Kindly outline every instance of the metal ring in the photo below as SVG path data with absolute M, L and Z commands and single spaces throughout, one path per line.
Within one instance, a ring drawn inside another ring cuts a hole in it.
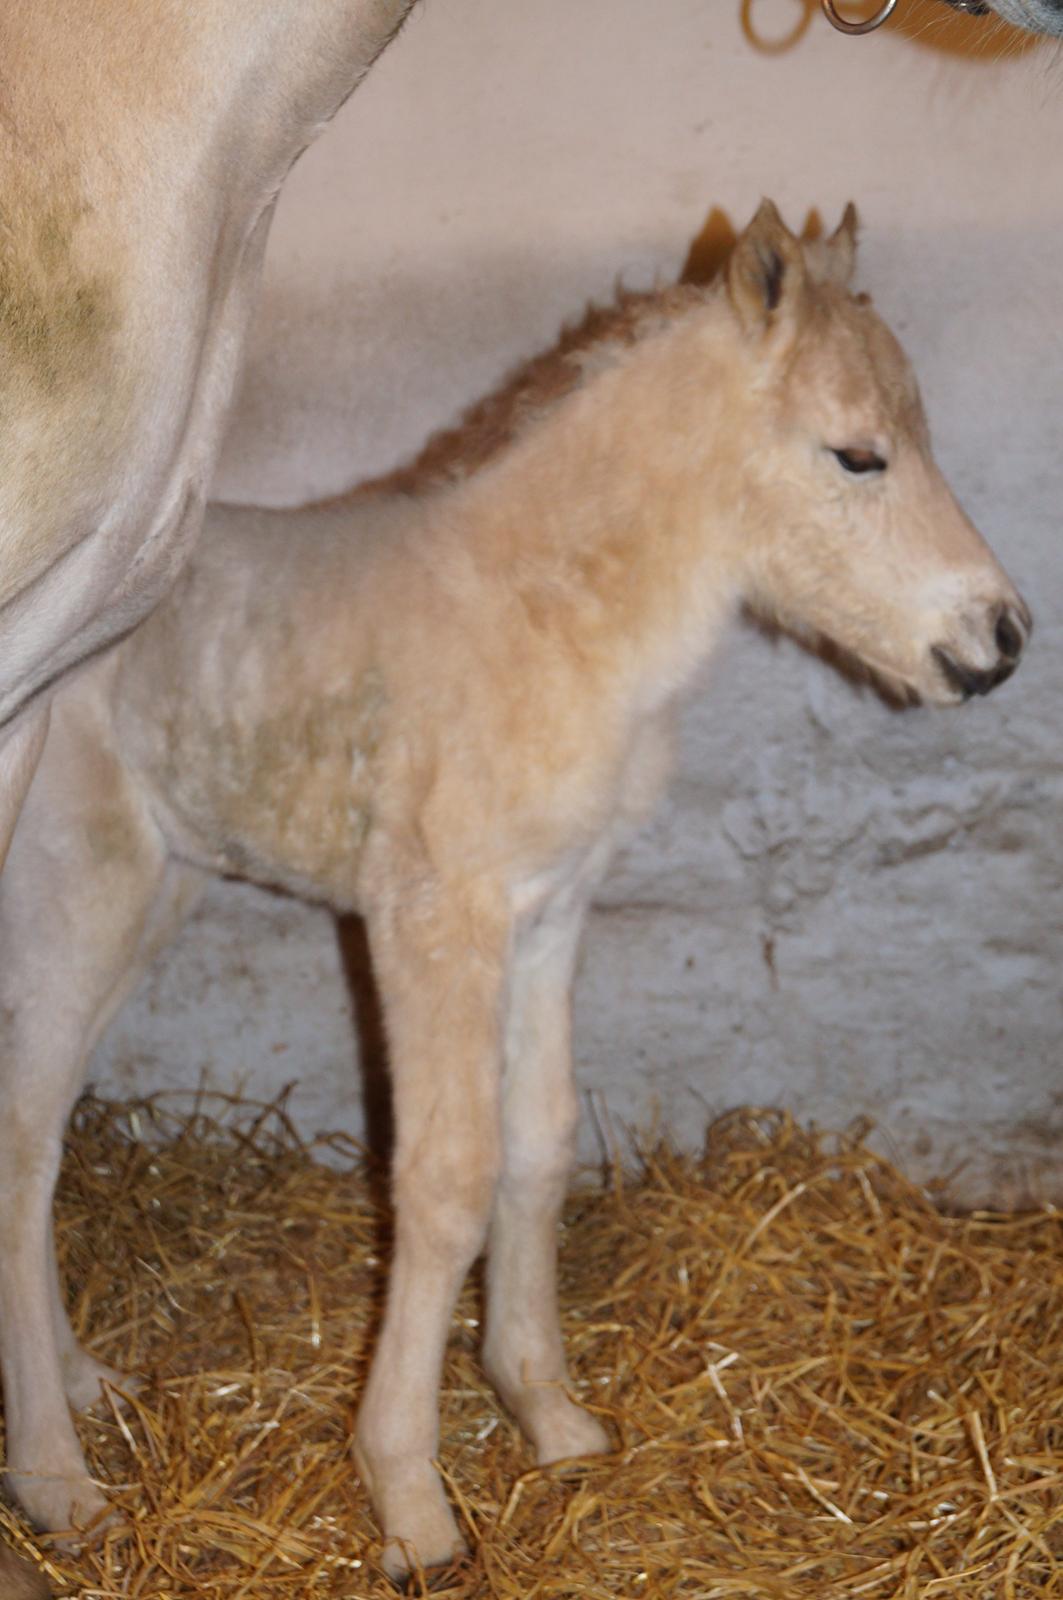
M 822 8 L 828 19 L 837 30 L 850 35 L 862 35 L 875 30 L 885 21 L 895 8 L 898 0 L 887 0 L 874 15 L 864 20 L 856 21 L 846 19 L 837 11 L 834 0 L 821 0 Z

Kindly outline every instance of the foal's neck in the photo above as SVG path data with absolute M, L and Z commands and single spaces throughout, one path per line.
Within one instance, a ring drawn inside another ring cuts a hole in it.
M 613 356 L 523 434 L 509 449 L 459 487 L 449 520 L 470 541 L 475 558 L 521 600 L 545 633 L 569 637 L 584 661 L 627 679 L 635 699 L 650 704 L 669 698 L 708 653 L 737 599 L 743 449 L 750 420 L 746 371 L 723 300 L 717 296 L 692 307 Z

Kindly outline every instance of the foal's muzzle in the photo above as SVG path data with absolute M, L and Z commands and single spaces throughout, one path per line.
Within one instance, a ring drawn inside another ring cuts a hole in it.
M 984 696 L 1013 674 L 1032 630 L 1032 619 L 1027 608 L 1021 604 L 1000 606 L 990 619 L 996 658 L 988 667 L 974 666 L 962 660 L 954 651 L 941 646 L 932 647 L 931 653 L 946 683 L 965 701 L 976 695 Z

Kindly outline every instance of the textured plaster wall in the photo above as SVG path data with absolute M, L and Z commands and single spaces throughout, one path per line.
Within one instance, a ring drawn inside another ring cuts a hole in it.
M 577 999 L 580 1082 L 603 1125 L 659 1119 L 695 1141 L 708 1115 L 740 1102 L 781 1104 L 830 1125 L 867 1113 L 916 1174 L 966 1163 L 957 1184 L 966 1197 L 1060 1192 L 1063 846 L 1060 836 L 1063 555 L 1059 538 L 1063 420 L 1063 68 L 1050 48 L 1015 52 L 1016 39 L 918 0 L 900 0 L 907 30 L 843 40 L 802 0 L 751 0 L 746 20 L 771 40 L 808 15 L 808 28 L 792 48 L 774 54 L 751 41 L 736 0 L 429 0 L 290 182 L 280 204 L 242 397 L 222 466 L 219 493 L 283 503 L 334 490 L 405 456 L 594 297 L 676 275 L 713 205 L 741 224 L 766 192 L 797 222 L 815 205 L 831 226 L 850 195 L 864 212 L 861 276 L 917 361 L 944 470 L 1035 606 L 1038 633 L 1020 675 L 991 699 L 956 712 L 891 713 L 791 647 L 737 631 L 686 709 L 680 767 L 667 805 L 612 874 L 588 931 Z M 362 1128 L 363 1106 L 342 950 L 358 969 L 358 935 L 316 910 L 222 883 L 100 1047 L 93 1075 L 108 1092 L 207 1082 L 267 1096 L 298 1079 L 293 1106 L 304 1127 Z

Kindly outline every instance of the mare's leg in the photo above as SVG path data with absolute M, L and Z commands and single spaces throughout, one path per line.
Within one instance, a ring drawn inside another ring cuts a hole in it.
M 610 1440 L 600 1424 L 566 1395 L 568 1376 L 558 1317 L 556 1275 L 557 1227 L 574 1156 L 578 1113 L 570 1055 L 571 983 L 583 912 L 566 909 L 523 933 L 515 946 L 507 1023 L 503 1108 L 503 1162 L 488 1242 L 488 1292 L 484 1360 L 490 1379 L 532 1443 L 540 1463 L 610 1450 Z
M 438 1449 L 438 1392 L 444 1351 L 456 1296 L 485 1239 L 498 1167 L 498 1083 L 501 1061 L 500 1020 L 508 951 L 508 924 L 504 912 L 477 892 L 435 884 L 430 891 L 391 892 L 387 912 L 370 910 L 368 924 L 388 1032 L 396 1132 L 393 1178 L 395 1240 L 385 1314 L 358 1420 L 355 1451 L 358 1468 L 386 1535 L 384 1565 L 396 1578 L 415 1566 L 441 1565 L 461 1553 L 463 1545 L 432 1461 Z
M 88 1053 L 159 943 L 162 930 L 190 900 L 183 870 L 168 867 L 165 848 L 137 791 L 108 747 L 105 725 L 90 696 L 81 691 L 73 704 L 54 707 L 52 738 L 26 803 L 0 884 L 0 1212 L 6 1220 L 0 1260 L 0 1370 L 3 1375 L 8 1481 L 30 1518 L 47 1529 L 61 1529 L 85 1521 L 105 1504 L 88 1475 L 68 1409 L 67 1386 L 82 1403 L 107 1372 L 77 1348 L 56 1284 L 51 1233 L 51 1205 L 66 1118 L 79 1091 Z

